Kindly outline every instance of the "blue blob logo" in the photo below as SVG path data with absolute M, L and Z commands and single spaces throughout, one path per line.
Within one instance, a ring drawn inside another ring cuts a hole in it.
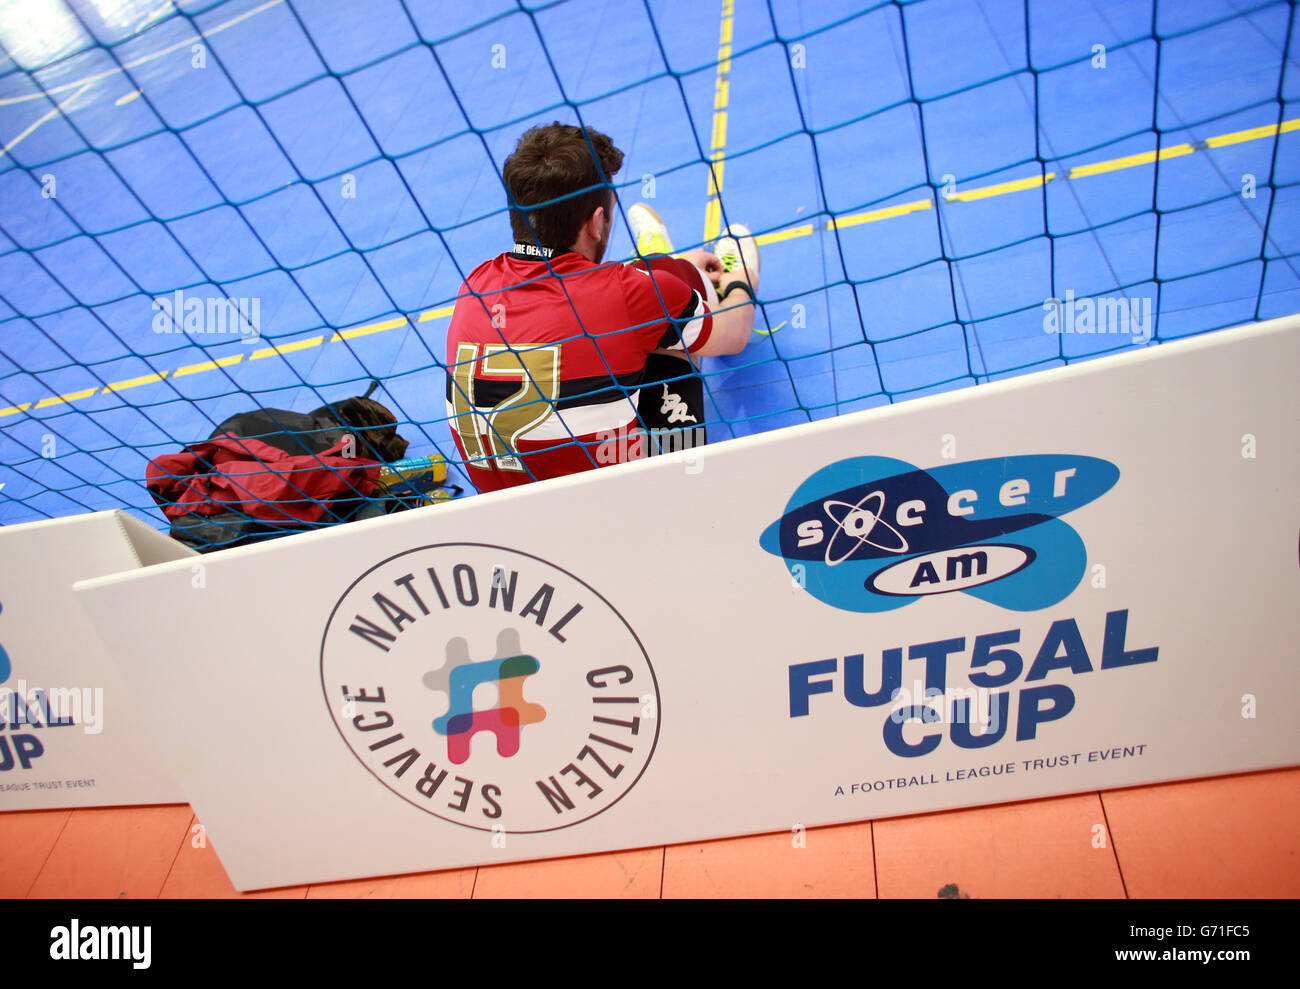
M 923 596 L 961 591 L 1009 610 L 1034 611 L 1060 603 L 1077 587 L 1086 570 L 1087 554 L 1082 538 L 1059 517 L 1097 499 L 1115 485 L 1121 474 L 1116 466 L 1099 458 L 1051 454 L 1008 457 L 949 464 L 924 470 L 892 458 L 860 457 L 839 461 L 812 474 L 792 495 L 781 518 L 764 529 L 759 541 L 764 550 L 783 559 L 795 580 L 813 596 L 834 607 L 853 612 L 880 612 L 900 608 Z

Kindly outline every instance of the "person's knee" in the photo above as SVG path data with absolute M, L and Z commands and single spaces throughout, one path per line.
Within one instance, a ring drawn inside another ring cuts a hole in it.
M 710 300 L 710 293 L 713 292 L 713 301 L 716 301 L 716 293 L 710 280 L 696 265 L 684 259 L 659 254 L 649 256 L 643 259 L 639 258 L 631 264 L 645 270 L 662 271 L 676 276 L 692 289 L 699 292 L 706 300 Z

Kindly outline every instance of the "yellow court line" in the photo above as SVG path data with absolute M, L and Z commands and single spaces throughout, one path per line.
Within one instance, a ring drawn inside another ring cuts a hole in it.
M 224 358 L 185 366 L 173 371 L 171 377 L 175 378 L 227 366 L 241 362 L 244 357 L 243 353 Z
M 1152 151 L 1077 167 L 1071 169 L 1068 178 L 1073 179 L 1095 175 L 1153 163 L 1158 159 L 1162 161 L 1194 153 L 1196 149 L 1190 144 L 1185 143 L 1161 149 L 1158 154 Z
M 340 340 L 355 338 L 389 330 L 405 325 L 408 320 L 403 316 L 391 320 L 367 325 L 334 333 L 329 342 L 336 342 Z
M 133 378 L 105 385 L 102 390 L 103 394 L 124 390 L 157 382 L 163 380 L 171 372 L 163 371 L 156 373 Z
M 417 322 L 423 322 L 452 315 L 455 306 L 448 306 L 440 308 L 426 311 L 419 316 Z
M 810 235 L 814 232 L 814 226 L 810 224 L 799 226 L 776 231 L 755 237 L 756 243 L 761 246 L 799 237 Z
M 245 359 L 245 354 L 236 354 L 224 358 L 183 366 L 174 370 L 165 370 L 63 395 L 47 397 L 34 405 L 38 409 L 74 401 L 98 394 L 114 393 L 159 382 L 169 377 L 176 378 L 238 364 Z M 329 343 L 387 331 L 407 325 L 407 316 L 396 318 L 336 332 L 329 337 Z M 250 360 L 307 349 L 321 344 L 326 339 L 323 335 L 300 341 L 264 348 L 247 355 Z M 448 306 L 423 312 L 418 318 L 421 322 L 452 315 L 455 306 Z M 0 419 L 33 409 L 32 401 L 14 406 L 0 408 Z
M 716 155 L 720 150 L 725 148 L 726 138 L 726 125 L 727 119 L 725 110 L 720 110 L 715 113 L 713 120 L 711 143 L 711 147 Z
M 99 386 L 59 396 L 53 396 L 43 399 L 36 403 L 35 409 L 39 409 L 49 407 L 57 404 L 68 403 L 92 396 L 99 391 Z
M 322 335 L 313 338 L 286 344 L 276 345 L 253 352 L 249 357 L 250 361 L 278 354 L 283 354 L 311 348 L 321 345 L 326 337 Z
M 703 242 L 707 244 L 714 243 L 720 234 L 722 218 L 720 202 L 723 180 L 727 124 L 727 110 L 729 102 L 729 75 L 731 63 L 731 45 L 733 33 L 734 0 L 722 0 L 715 88 L 714 112 L 711 130 L 711 145 L 709 159 L 709 172 Z
M 844 228 L 909 214 L 918 211 L 932 208 L 932 200 L 924 199 L 857 214 L 852 214 L 833 218 L 826 223 L 826 229 Z
M 1045 175 L 1030 176 L 1026 178 L 978 188 L 973 190 L 946 195 L 945 199 L 949 201 L 974 201 L 1042 186 L 1056 177 L 1056 172 L 1050 172 Z
M 1271 136 L 1277 133 L 1285 133 L 1300 129 L 1300 118 L 1283 122 L 1279 125 L 1267 125 L 1263 127 L 1257 127 L 1209 138 L 1205 142 L 1208 147 L 1215 148 Z
M 933 207 L 932 200 L 918 200 L 909 203 L 832 218 L 823 225 L 810 223 L 775 231 L 755 237 L 760 246 L 811 235 L 820 225 L 824 229 L 837 229 L 884 220 Z M 1153 151 L 1075 167 L 1067 173 L 1070 180 L 1111 172 L 1195 153 L 1200 148 L 1185 143 Z M 1300 117 L 1273 125 L 1251 128 L 1207 138 L 1202 144 L 1207 148 L 1223 147 L 1300 130 Z M 235 355 L 220 360 L 187 366 L 174 372 L 164 371 L 105 385 L 101 393 L 117 392 L 158 382 L 169 376 L 196 373 L 239 362 L 244 355 Z M 1056 172 L 967 191 L 945 198 L 949 201 L 971 201 L 1039 187 L 1056 178 Z M 328 337 L 330 342 L 383 332 L 407 325 L 406 316 L 336 332 Z M 324 335 L 297 342 L 265 348 L 249 355 L 249 360 L 320 346 L 326 339 Z M 39 409 L 79 400 L 101 392 L 101 388 L 91 388 L 59 396 L 48 397 L 35 403 L 34 408 Z M 415 320 L 421 323 L 449 316 L 454 312 L 454 305 L 424 311 Z M 733 0 L 723 0 L 724 37 L 730 41 Z M 0 419 L 33 409 L 33 402 L 0 408 Z M 722 162 L 721 153 L 713 167 L 721 180 Z M 720 97 L 725 103 L 726 81 L 723 77 Z M 716 197 L 710 204 L 710 209 L 717 208 Z M 728 70 L 730 49 L 727 44 L 726 49 Z M 719 73 L 723 70 L 721 47 Z M 710 177 L 710 195 L 715 192 Z

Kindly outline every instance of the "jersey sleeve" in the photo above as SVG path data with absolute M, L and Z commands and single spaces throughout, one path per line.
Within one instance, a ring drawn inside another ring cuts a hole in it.
M 696 352 L 705 345 L 712 331 L 712 316 L 708 304 L 697 290 L 693 289 L 673 273 L 661 270 L 648 271 L 629 265 L 626 269 L 629 288 L 627 298 L 630 317 L 647 350 L 663 349 Z

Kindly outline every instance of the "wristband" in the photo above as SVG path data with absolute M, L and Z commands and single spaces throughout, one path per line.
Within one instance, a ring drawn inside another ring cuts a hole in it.
M 725 289 L 719 296 L 719 301 L 724 300 L 734 291 L 738 289 L 744 291 L 752 301 L 754 298 L 754 294 L 750 285 L 744 279 L 736 279 L 729 283 Z

